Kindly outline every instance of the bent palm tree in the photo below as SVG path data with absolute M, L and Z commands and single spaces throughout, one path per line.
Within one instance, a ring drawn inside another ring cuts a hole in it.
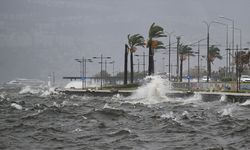
M 127 85 L 127 74 L 128 70 L 127 67 L 128 61 L 127 63 L 128 59 L 127 56 L 128 58 L 128 46 L 129 45 L 125 44 L 125 51 L 124 58 L 125 56 L 124 61 L 124 85 Z
M 149 59 L 148 74 L 150 75 L 154 73 L 154 50 L 159 49 L 164 49 L 166 48 L 162 45 L 164 45 L 161 41 L 157 40 L 154 39 L 162 37 L 167 37 L 164 33 L 163 28 L 157 25 L 156 26 L 154 22 L 150 27 L 149 31 L 148 36 L 147 48 L 149 48 Z
M 192 49 L 192 48 L 187 45 L 180 44 L 179 49 L 180 68 L 180 82 L 182 82 L 183 72 L 183 63 L 186 59 L 188 56 L 194 56 Z
M 208 75 L 207 80 L 208 78 L 207 83 L 209 79 L 210 77 L 211 79 L 211 63 L 213 63 L 216 58 L 218 59 L 222 59 L 222 56 L 220 54 L 220 49 L 216 47 L 213 45 L 209 48 L 209 50 L 208 55 L 209 53 L 208 60 Z
M 128 47 L 130 54 L 130 58 L 131 72 L 130 79 L 130 83 L 133 83 L 134 77 L 133 62 L 133 53 L 138 49 L 135 47 L 140 46 L 144 46 L 144 37 L 139 34 L 135 34 L 131 36 L 130 35 L 129 33 L 128 38 L 128 46 L 130 47 Z

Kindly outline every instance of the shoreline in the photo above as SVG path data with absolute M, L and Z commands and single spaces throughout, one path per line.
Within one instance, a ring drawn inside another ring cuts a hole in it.
M 209 101 L 220 100 L 222 96 L 225 96 L 225 100 L 229 102 L 233 102 L 233 103 L 237 102 L 242 103 L 246 101 L 246 100 L 250 100 L 250 93 L 240 93 L 220 92 L 195 92 L 173 91 L 169 91 L 165 93 L 167 97 L 176 98 L 185 98 L 194 96 L 195 94 L 199 94 L 201 95 L 203 100 L 205 101 Z M 125 97 L 131 96 L 136 90 L 92 90 L 72 89 L 62 89 L 64 90 L 59 90 L 59 92 L 71 95 L 90 96 L 113 96 L 117 94 L 118 94 Z

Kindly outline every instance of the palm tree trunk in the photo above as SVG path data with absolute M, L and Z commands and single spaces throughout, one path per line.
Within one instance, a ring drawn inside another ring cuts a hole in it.
M 153 53 L 153 49 L 151 47 L 151 43 L 149 46 L 149 62 L 148 71 L 148 75 L 152 75 L 154 72 L 154 62 Z
M 180 59 L 180 82 L 182 82 L 183 70 L 183 61 L 184 60 Z
M 125 49 L 124 62 L 124 85 L 127 85 L 127 77 L 128 71 L 127 67 L 128 63 L 128 46 L 129 45 L 125 44 Z
M 133 52 L 130 52 L 130 63 L 131 67 L 130 65 L 131 69 L 130 82 L 132 85 L 134 76 L 133 73 L 134 75 L 133 66 L 134 66 L 133 63 Z

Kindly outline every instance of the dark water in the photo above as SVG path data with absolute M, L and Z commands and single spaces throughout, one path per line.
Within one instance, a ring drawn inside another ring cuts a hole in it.
M 0 149 L 23 149 L 27 150 L 34 149 L 63 149 L 76 150 L 85 149 L 89 150 L 118 149 L 132 149 L 139 150 L 143 149 L 156 150 L 169 150 L 173 149 L 184 150 L 214 150 L 227 149 L 229 150 L 250 149 L 250 106 L 248 100 L 245 104 L 233 103 L 229 103 L 218 99 L 208 102 L 202 101 L 199 95 L 187 99 L 171 99 L 159 97 L 150 97 L 143 99 L 136 99 L 135 97 L 125 98 L 118 95 L 111 97 L 89 97 L 73 96 L 61 94 L 46 94 L 47 91 L 40 87 L 39 89 L 28 88 L 11 86 L 2 86 L 0 89 Z M 24 88 L 23 92 L 19 93 Z

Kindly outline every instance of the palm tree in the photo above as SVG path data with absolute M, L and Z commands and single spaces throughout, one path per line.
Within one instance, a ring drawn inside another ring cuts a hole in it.
M 208 55 L 209 53 L 208 58 L 208 78 L 207 79 L 211 78 L 211 63 L 213 63 L 216 58 L 221 59 L 222 59 L 222 56 L 220 54 L 220 49 L 216 47 L 213 45 L 209 48 L 209 50 Z M 207 81 L 208 83 L 208 80 Z
M 179 49 L 180 64 L 180 82 L 182 82 L 183 72 L 183 62 L 188 58 L 186 57 L 193 56 L 194 56 L 192 49 L 192 48 L 187 45 L 180 44 Z
M 154 22 L 150 27 L 148 35 L 148 39 L 147 46 L 149 49 L 149 59 L 148 74 L 150 75 L 154 73 L 154 50 L 159 49 L 164 49 L 166 48 L 162 45 L 164 45 L 161 41 L 157 40 L 154 39 L 162 37 L 167 37 L 164 33 L 163 28 L 157 25 L 156 26 Z
M 127 67 L 128 61 L 127 63 L 128 59 L 127 56 L 128 58 L 128 46 L 129 45 L 125 44 L 125 51 L 124 58 L 125 56 L 124 61 L 124 85 L 127 85 L 127 74 L 128 70 Z
M 138 49 L 135 47 L 139 46 L 143 46 L 145 45 L 144 42 L 144 37 L 139 34 L 135 34 L 130 36 L 130 33 L 128 36 L 128 46 L 130 47 L 128 47 L 130 54 L 130 58 L 131 72 L 130 79 L 130 83 L 133 83 L 134 76 L 133 65 L 133 53 Z

